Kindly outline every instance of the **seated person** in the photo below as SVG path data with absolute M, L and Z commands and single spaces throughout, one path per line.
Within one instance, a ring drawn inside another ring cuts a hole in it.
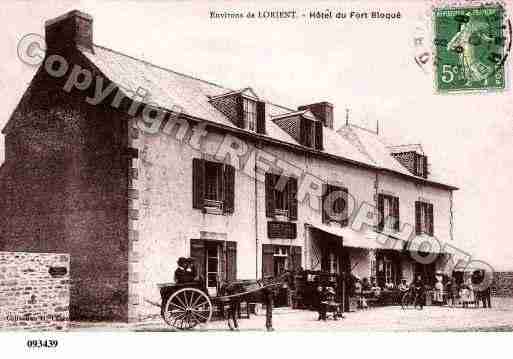
M 364 277 L 362 283 L 362 287 L 364 291 L 367 291 L 371 289 L 371 283 L 370 285 L 369 281 L 367 277 Z
M 361 295 L 362 293 L 362 289 L 363 289 L 362 285 L 360 281 L 360 279 L 356 279 L 355 282 L 354 287 L 354 291 L 356 295 Z
M 390 290 L 394 289 L 394 285 L 390 279 L 388 279 L 385 285 L 385 288 L 389 290 Z
M 401 283 L 399 285 L 398 289 L 403 293 L 409 290 L 409 287 L 407 283 L 406 279 L 402 278 L 404 279 L 401 279 Z
M 336 320 L 342 316 L 339 305 L 336 302 L 336 293 L 333 287 L 328 286 L 322 288 L 319 293 L 320 300 L 319 313 L 319 320 L 327 320 L 327 311 L 333 312 L 333 319 Z
M 186 259 L 187 264 L 186 269 L 186 271 L 191 275 L 194 280 L 197 280 L 198 275 L 197 270 L 195 264 L 195 260 L 192 258 L 190 257 Z
M 379 297 L 382 289 L 377 285 L 376 280 L 373 276 L 371 279 L 371 289 L 373 292 L 375 297 Z
M 177 262 L 177 266 L 178 266 L 174 273 L 174 280 L 176 284 L 180 284 L 184 283 L 191 282 L 195 279 L 194 278 L 191 271 L 187 271 L 188 263 L 187 259 L 183 257 L 180 257 Z

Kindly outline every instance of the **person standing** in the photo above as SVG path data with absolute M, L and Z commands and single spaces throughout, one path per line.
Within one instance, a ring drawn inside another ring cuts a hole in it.
M 417 275 L 417 276 L 413 282 L 412 281 L 411 287 L 413 288 L 416 300 L 417 301 L 413 304 L 416 305 L 414 306 L 419 305 L 420 309 L 422 309 L 425 303 L 425 288 L 423 280 L 421 275 Z
M 486 289 L 481 292 L 482 299 L 484 308 L 492 308 L 491 303 L 491 288 L 488 286 Z

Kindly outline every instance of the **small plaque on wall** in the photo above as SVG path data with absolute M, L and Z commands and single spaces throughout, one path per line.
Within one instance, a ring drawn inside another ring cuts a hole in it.
M 268 238 L 276 238 L 295 239 L 297 235 L 296 223 L 288 222 L 272 221 L 268 221 Z
M 49 270 L 49 274 L 53 277 L 62 277 L 66 275 L 67 273 L 67 268 L 65 267 L 50 267 Z

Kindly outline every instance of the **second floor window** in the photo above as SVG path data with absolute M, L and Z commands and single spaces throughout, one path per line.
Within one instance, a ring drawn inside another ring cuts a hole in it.
M 418 201 L 415 202 L 416 233 L 417 235 L 426 234 L 432 236 L 434 235 L 434 224 L 433 209 L 433 205 L 429 203 Z
M 244 128 L 250 131 L 256 132 L 257 128 L 257 102 L 250 99 L 244 97 L 243 100 L 243 122 Z
M 219 163 L 211 162 L 205 162 L 205 199 L 215 201 L 222 201 L 222 191 L 223 168 L 223 164 Z
M 195 158 L 193 162 L 193 208 L 201 209 L 208 212 L 216 213 L 233 213 L 234 209 L 235 183 L 235 171 L 233 166 L 215 162 Z
M 378 209 L 380 217 L 380 221 L 378 227 L 379 230 L 388 229 L 386 230 L 400 231 L 400 221 L 399 202 L 399 198 L 390 195 L 382 194 L 378 194 Z
M 271 173 L 266 173 L 265 178 L 266 200 L 266 217 L 284 216 L 291 220 L 297 220 L 297 179 L 278 175 Z

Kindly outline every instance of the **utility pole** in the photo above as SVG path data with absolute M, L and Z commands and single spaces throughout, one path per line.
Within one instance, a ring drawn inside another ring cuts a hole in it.
M 349 110 L 350 109 L 346 108 L 346 126 L 349 125 Z

